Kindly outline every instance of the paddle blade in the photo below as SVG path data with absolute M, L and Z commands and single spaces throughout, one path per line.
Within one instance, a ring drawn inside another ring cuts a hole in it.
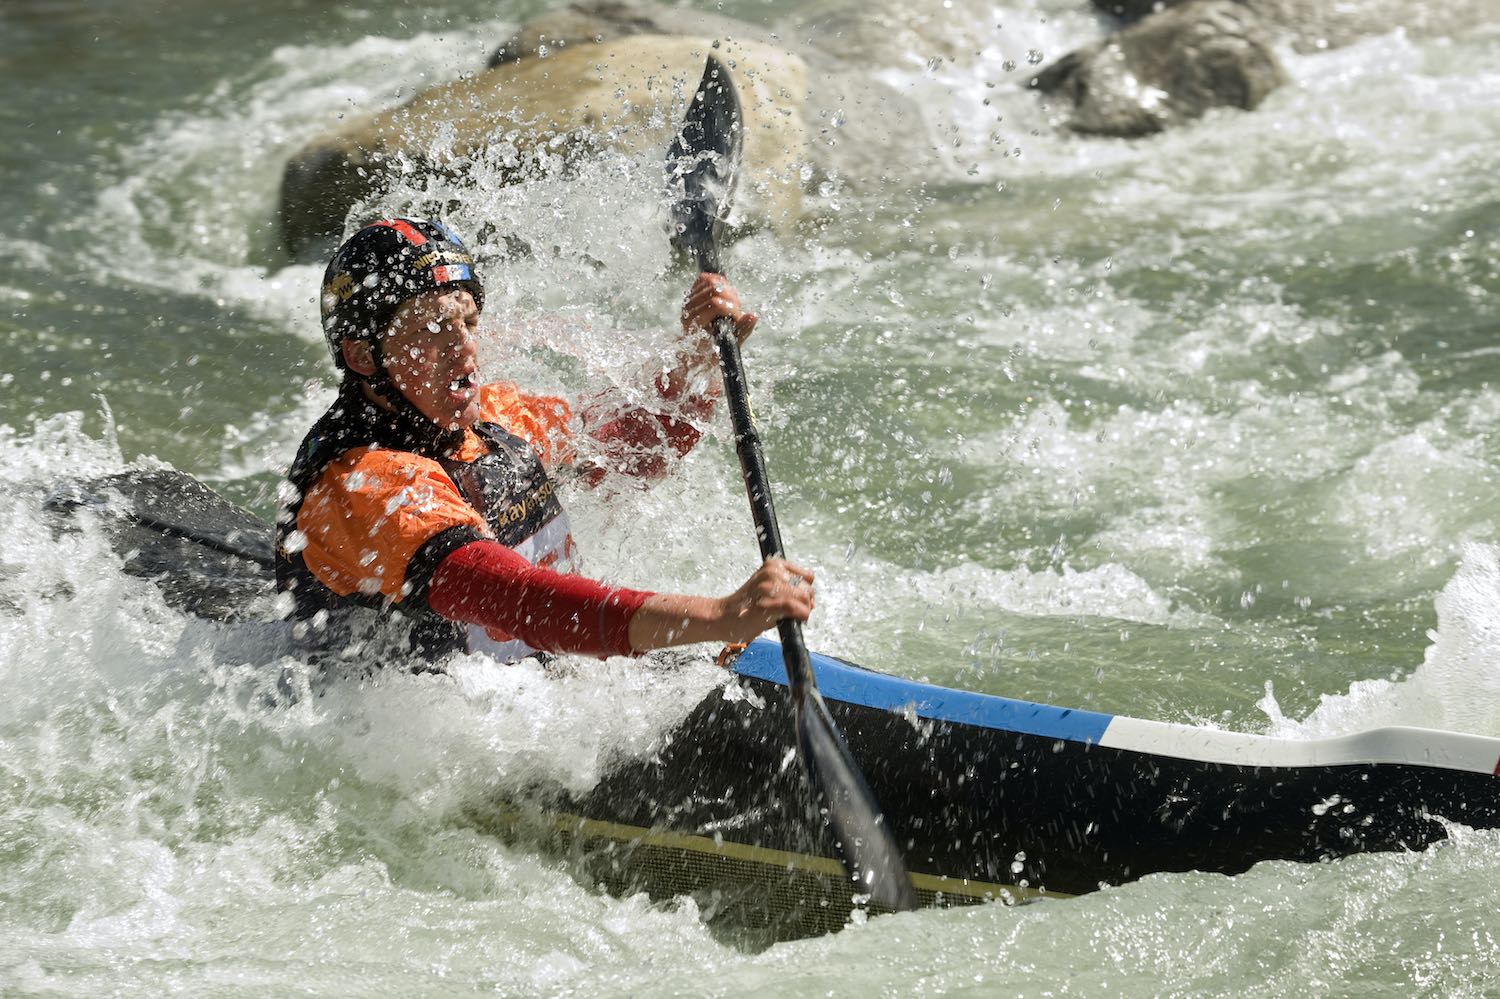
M 806 688 L 796 702 L 796 725 L 800 754 L 812 786 L 817 789 L 828 814 L 831 830 L 858 893 L 869 895 L 872 904 L 897 912 L 916 909 L 918 902 L 902 856 L 869 787 L 827 711 L 826 704 L 815 687 Z
M 680 251 L 693 256 L 701 270 L 720 274 L 718 247 L 737 178 L 742 139 L 742 117 L 739 97 L 726 67 L 713 55 L 708 55 L 703 76 L 689 106 L 682 127 L 669 149 L 666 166 L 672 210 L 672 244 Z

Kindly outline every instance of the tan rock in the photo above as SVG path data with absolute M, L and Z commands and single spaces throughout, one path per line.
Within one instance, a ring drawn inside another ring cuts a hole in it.
M 284 241 L 294 254 L 340 233 L 350 207 L 379 191 L 389 170 L 456 171 L 490 148 L 503 148 L 507 155 L 488 159 L 500 167 L 504 183 L 520 180 L 535 166 L 533 154 L 543 149 L 566 158 L 602 146 L 627 151 L 666 150 L 710 51 L 715 51 L 730 69 L 744 104 L 745 124 L 742 180 L 735 214 L 747 225 L 781 227 L 795 223 L 800 209 L 802 164 L 806 161 L 808 139 L 801 109 L 807 90 L 807 67 L 799 56 L 753 41 L 714 41 L 708 38 L 641 34 L 590 44 L 566 46 L 544 58 L 524 58 L 424 92 L 401 107 L 361 117 L 303 149 L 289 163 L 283 176 L 282 215 Z

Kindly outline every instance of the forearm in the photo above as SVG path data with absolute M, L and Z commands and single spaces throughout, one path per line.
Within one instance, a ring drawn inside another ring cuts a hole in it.
M 722 598 L 715 598 L 655 593 L 642 602 L 630 621 L 629 640 L 637 651 L 666 646 L 706 642 L 729 643 L 748 642 L 783 619 L 807 621 L 815 603 L 812 573 L 777 558 L 768 559 L 736 592 Z
M 713 641 L 725 641 L 725 607 L 722 599 L 686 595 L 657 593 L 646 599 L 631 617 L 628 630 L 629 642 L 636 651 L 641 652 L 656 648 Z
M 718 359 L 710 329 L 721 319 L 731 320 L 740 344 L 751 335 L 756 321 L 754 315 L 743 310 L 737 292 L 719 275 L 704 273 L 696 278 L 686 297 L 681 315 L 684 336 L 671 363 L 655 372 L 650 381 L 661 403 L 621 409 L 594 423 L 590 434 L 604 446 L 604 460 L 585 474 L 592 485 L 603 479 L 605 467 L 648 480 L 663 475 L 668 467 L 666 453 L 669 449 L 680 458 L 695 446 L 701 435 L 697 425 L 709 421 L 721 388 Z
M 652 377 L 652 386 L 660 398 L 686 410 L 695 410 L 692 415 L 699 416 L 697 409 L 711 415 L 714 402 L 721 394 L 721 382 L 717 357 L 709 340 L 701 337 L 683 343 L 677 354 L 673 365 L 660 370 Z

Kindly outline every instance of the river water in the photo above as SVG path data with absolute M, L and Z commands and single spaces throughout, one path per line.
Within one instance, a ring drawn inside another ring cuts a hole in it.
M 253 643 L 170 609 L 150 583 L 126 575 L 99 530 L 54 532 L 41 505 L 59 475 L 169 462 L 265 514 L 293 447 L 333 390 L 315 319 L 319 266 L 278 256 L 273 219 L 281 166 L 301 144 L 339 121 L 475 68 L 536 4 L 264 3 L 20 0 L 0 9 L 0 176 L 0 526 L 0 994 L 52 995 L 625 994 L 1493 994 L 1500 989 L 1500 834 L 1460 829 L 1435 849 L 1305 866 L 1267 862 L 1240 876 L 1165 875 L 1071 900 L 875 918 L 828 937 L 755 948 L 705 928 L 692 904 L 611 898 L 575 881 L 554 859 L 487 839 L 462 821 L 463 806 L 499 780 L 541 774 L 586 788 L 611 754 L 642 748 L 717 679 L 713 668 L 583 663 L 559 676 L 462 660 L 448 677 L 383 676 L 272 709 Z M 886 155 L 879 185 L 837 177 L 811 195 L 803 228 L 741 240 L 725 264 L 763 321 L 747 353 L 789 549 L 821 578 L 810 645 L 885 671 L 1050 703 L 1301 739 L 1401 723 L 1500 735 L 1500 447 L 1491 431 L 1500 417 L 1498 22 L 1435 39 L 1384 30 L 1346 48 L 1281 53 L 1292 80 L 1255 113 L 1227 112 L 1147 141 L 1080 140 L 1054 128 L 1023 76 L 1104 31 L 1076 0 L 953 1 L 916 16 L 895 0 L 874 0 L 868 22 L 905 28 L 845 57 L 918 101 L 923 125 Z M 510 189 L 481 184 L 453 222 L 468 233 L 497 218 L 538 252 L 491 268 L 484 358 L 490 372 L 553 391 L 636 385 L 635 370 L 665 346 L 684 280 L 664 246 L 655 161 L 616 158 Z M 756 560 L 727 429 L 723 426 L 654 491 L 568 495 L 591 571 L 640 586 L 720 592 Z M 725 12 L 779 26 L 824 13 L 817 2 L 734 0 Z

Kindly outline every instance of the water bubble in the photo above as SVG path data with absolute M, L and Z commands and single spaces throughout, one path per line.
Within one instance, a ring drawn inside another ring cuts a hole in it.
M 1321 816 L 1325 814 L 1333 807 L 1343 802 L 1343 800 L 1340 795 L 1336 794 L 1327 799 L 1311 807 L 1313 814 Z

